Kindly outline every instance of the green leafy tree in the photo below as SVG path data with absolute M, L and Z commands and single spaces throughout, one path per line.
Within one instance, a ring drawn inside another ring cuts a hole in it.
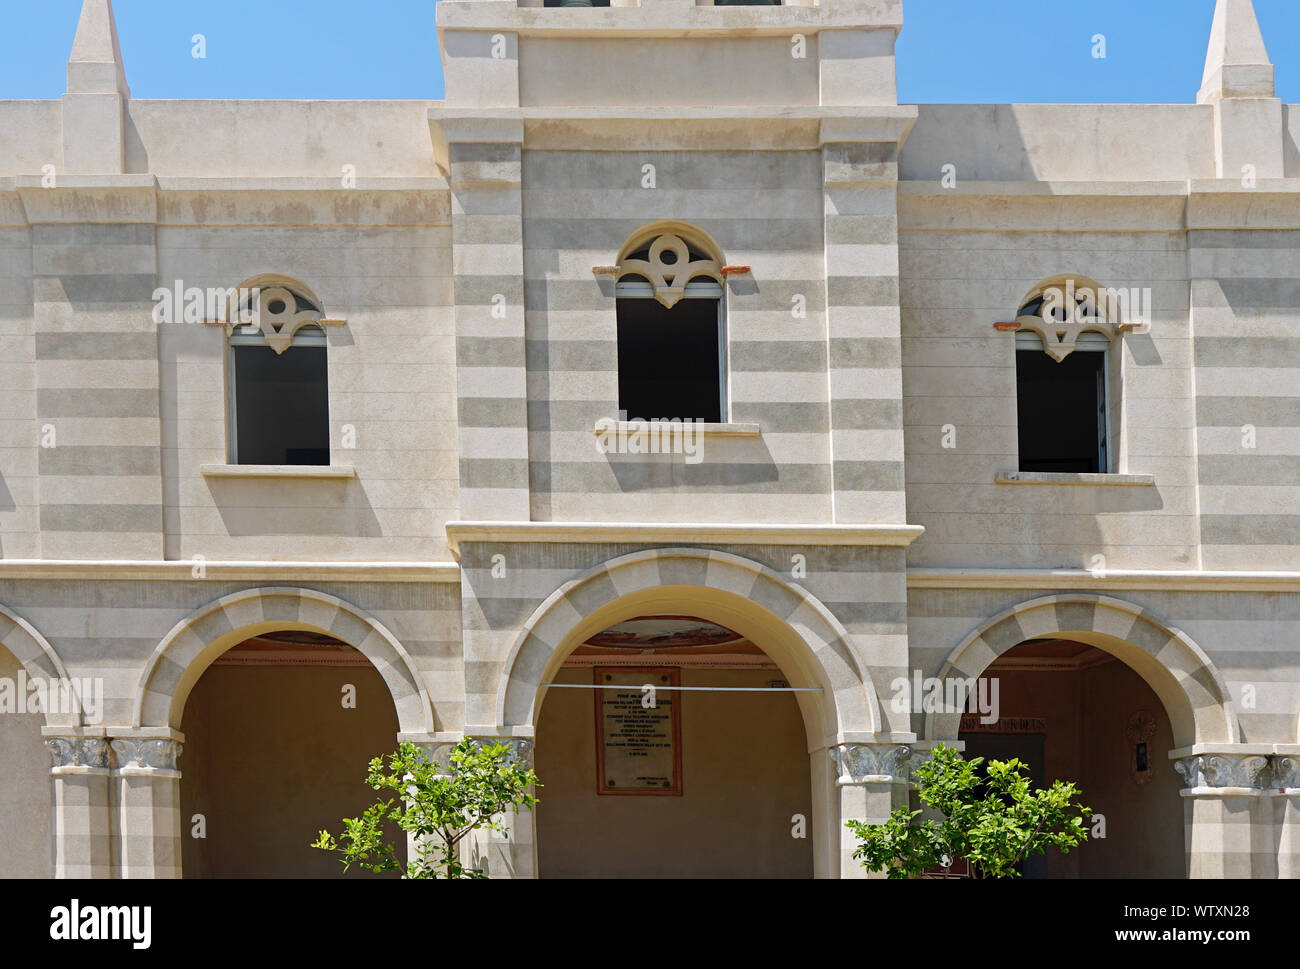
M 537 801 L 531 790 L 540 786 L 532 769 L 520 769 L 506 744 L 486 744 L 465 738 L 449 754 L 449 768 L 433 763 L 422 749 L 406 741 L 386 761 L 381 756 L 370 761 L 367 782 L 372 789 L 394 791 L 400 796 L 376 802 L 360 818 L 343 819 L 344 830 L 338 839 L 322 830 L 312 847 L 340 853 L 345 873 L 354 864 L 374 872 L 403 871 L 396 854 L 396 845 L 385 839 L 384 826 L 393 824 L 411 836 L 416 857 L 408 860 L 403 878 L 486 878 L 481 868 L 463 866 L 459 846 L 475 830 L 493 830 L 509 835 L 499 817 L 508 808 L 531 810 Z
M 889 878 L 914 878 L 951 868 L 957 859 L 964 858 L 977 876 L 989 878 L 1019 877 L 1016 864 L 1053 846 L 1065 853 L 1087 841 L 1091 809 L 1077 802 L 1081 793 L 1075 785 L 1057 780 L 1047 789 L 1032 789 L 1025 764 L 1016 759 L 989 762 L 984 773 L 979 770 L 984 758 L 965 759 L 954 749 L 942 744 L 935 747 L 930 758 L 913 770 L 919 802 L 941 815 L 937 818 L 921 818 L 923 811 L 898 808 L 880 825 L 852 819 L 845 824 L 860 840 L 853 857 L 871 872 L 887 871 Z

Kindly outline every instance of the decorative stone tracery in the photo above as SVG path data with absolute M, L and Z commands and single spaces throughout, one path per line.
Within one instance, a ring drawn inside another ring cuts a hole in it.
M 309 326 L 323 327 L 344 325 L 346 321 L 326 318 L 318 300 L 300 287 L 285 282 L 266 280 L 259 278 L 244 283 L 236 291 L 229 304 L 225 326 L 227 338 L 238 330 L 246 334 L 249 326 L 256 327 L 275 354 L 283 354 L 293 343 L 295 337 L 302 328 Z
M 686 286 L 692 279 L 705 276 L 721 284 L 725 279 L 721 261 L 694 253 L 683 237 L 671 232 L 664 232 L 650 243 L 646 258 L 623 258 L 617 269 L 619 277 L 642 276 L 653 286 L 655 299 L 670 309 L 684 296 Z

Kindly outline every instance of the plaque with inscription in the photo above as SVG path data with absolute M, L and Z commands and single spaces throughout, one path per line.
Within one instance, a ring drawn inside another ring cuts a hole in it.
M 679 670 L 662 668 L 595 668 L 594 673 L 595 693 L 598 793 L 604 795 L 681 795 L 680 694 L 663 688 L 679 686 Z

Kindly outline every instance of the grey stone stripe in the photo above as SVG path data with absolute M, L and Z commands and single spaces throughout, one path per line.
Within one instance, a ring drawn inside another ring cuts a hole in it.
M 1300 455 L 1202 455 L 1199 460 L 1200 481 L 1204 485 L 1270 485 L 1275 486 L 1300 485 Z
M 821 182 L 821 155 L 815 151 L 788 152 L 766 151 L 753 152 L 648 150 L 619 152 L 531 151 L 525 153 L 527 183 L 535 189 L 608 189 L 629 188 L 641 192 L 642 165 L 653 164 L 656 170 L 656 184 L 661 188 L 704 190 L 765 189 L 788 190 L 793 186 L 814 186 L 819 195 Z
M 155 418 L 159 416 L 159 395 L 157 390 L 145 389 L 64 389 L 42 388 L 37 390 L 37 409 L 41 418 L 71 418 L 92 417 L 103 418 L 126 417 L 140 417 Z
M 1253 249 L 1300 250 L 1300 230 L 1291 229 L 1207 230 L 1188 231 L 1187 244 L 1188 249 Z
M 617 340 L 545 340 L 526 341 L 526 360 L 529 371 L 573 371 L 616 372 L 618 365 Z
M 511 459 L 462 457 L 459 464 L 459 479 L 462 488 L 514 488 L 527 487 L 529 468 L 529 463 L 525 458 Z
M 781 373 L 807 373 L 824 372 L 826 365 L 826 345 L 822 340 L 812 341 L 733 341 L 730 346 L 729 361 L 732 370 L 736 372 Z
M 1300 515 L 1202 515 L 1200 520 L 1202 542 L 1206 545 L 1224 546 L 1241 545 L 1300 546 Z
M 792 312 L 794 295 L 802 296 L 809 317 L 826 307 L 824 282 L 819 280 L 783 279 L 738 280 L 734 278 L 728 285 L 726 300 L 729 311 L 733 314 L 744 311 L 779 311 L 788 314 Z M 566 280 L 525 278 L 524 283 L 524 303 L 530 314 L 550 312 L 609 311 L 615 307 L 614 289 L 611 283 L 603 283 L 594 276 L 579 280 Z M 808 320 L 791 317 L 791 325 L 807 325 Z M 490 302 L 490 296 L 474 302 Z M 499 287 L 491 292 L 501 292 Z
M 471 214 L 455 219 L 452 228 L 452 245 L 507 244 L 521 246 L 523 242 L 523 230 L 522 221 L 518 212 L 500 215 L 484 214 Z
M 822 600 L 824 605 L 848 628 L 858 623 L 887 623 L 907 626 L 907 608 L 905 602 L 861 601 L 846 602 Z
M 591 462 L 531 462 L 531 476 L 535 490 L 556 493 L 590 493 L 613 494 L 633 490 L 651 490 L 734 491 L 738 493 L 778 494 L 824 494 L 830 486 L 830 469 L 821 464 L 786 464 L 730 462 L 723 464 L 709 463 L 705 447 L 705 461 L 697 465 L 684 464 L 678 455 L 594 455 Z
M 461 336 L 456 339 L 457 362 L 463 366 L 486 367 L 519 367 L 522 363 L 520 341 L 512 337 L 467 337 Z
M 57 247 L 80 245 L 154 245 L 156 241 L 156 226 L 149 223 L 123 223 L 104 224 L 85 223 L 81 224 L 40 224 L 32 226 L 32 247 L 48 246 Z
M 901 428 L 903 413 L 903 404 L 900 400 L 874 399 L 836 399 L 831 402 L 831 417 L 835 428 L 862 429 Z
M 830 349 L 830 366 L 834 368 L 859 367 L 871 369 L 901 368 L 901 341 L 897 338 L 833 338 L 829 341 Z
M 890 141 L 880 142 L 828 142 L 824 147 L 826 157 L 837 162 L 856 164 L 875 164 L 895 161 L 898 156 L 898 147 L 896 142 Z
M 608 250 L 607 261 L 612 265 L 625 240 L 644 225 L 644 220 L 576 217 L 571 219 L 545 218 L 529 219 L 527 227 L 527 247 L 539 254 L 552 250 Z M 709 219 L 705 227 L 726 253 L 735 250 L 762 252 L 771 247 L 774 240 L 779 240 L 784 250 L 819 252 L 822 244 L 822 218 L 757 218 Z M 843 240 L 850 242 L 869 241 L 856 237 Z
M 899 291 L 898 278 L 894 276 L 856 276 L 846 277 L 835 276 L 827 278 L 828 304 L 834 306 L 897 306 L 899 302 Z
M 152 306 L 153 300 L 152 296 L 156 288 L 156 276 L 151 274 L 88 274 L 84 275 L 36 276 L 33 281 L 34 299 L 38 302 L 61 302 L 66 301 L 78 304 L 146 303 Z M 149 324 L 149 318 L 146 314 L 143 321 Z
M 463 427 L 486 428 L 510 428 L 524 426 L 524 413 L 527 413 L 527 426 L 533 426 L 533 403 L 528 403 L 526 412 L 521 409 L 519 398 L 499 398 L 461 397 L 458 401 L 459 426 Z
M 1258 426 L 1291 428 L 1300 426 L 1300 397 L 1198 397 L 1196 401 L 1197 424 L 1201 427 L 1240 427 L 1246 424 Z
M 64 445 L 54 448 L 42 448 L 39 453 L 39 473 L 45 475 L 90 476 L 155 476 L 161 473 L 160 451 L 158 447 L 136 446 L 73 446 Z
M 520 160 L 521 152 L 520 144 L 509 142 L 457 142 L 449 145 L 449 160 L 451 164 L 486 162 L 511 162 Z
M 883 492 L 904 490 L 904 466 L 902 461 L 857 461 L 836 459 L 833 463 L 835 490 L 841 491 Z
M 475 275 L 458 274 L 455 278 L 454 286 L 456 303 L 456 309 L 462 311 L 467 308 L 481 308 L 483 313 L 490 313 L 494 297 L 498 295 L 504 295 L 508 307 L 518 307 L 524 304 L 526 290 L 522 283 L 521 277 L 509 274 Z
M 162 529 L 162 510 L 160 505 L 42 505 L 40 512 L 40 525 L 43 530 L 53 532 L 121 533 L 159 533 Z
M 55 333 L 39 332 L 35 334 L 35 351 L 37 359 L 60 360 L 156 360 L 158 356 L 158 338 L 155 332 L 142 332 L 113 333 L 91 332 L 61 332 Z
M 870 215 L 828 215 L 825 221 L 824 240 L 825 244 L 876 244 L 896 245 L 898 241 L 898 220 L 896 216 Z
M 1194 355 L 1195 365 L 1202 368 L 1221 367 L 1235 367 L 1300 368 L 1300 338 L 1261 338 L 1234 336 L 1230 339 L 1199 339 L 1195 341 Z M 1297 374 L 1296 391 L 1300 394 L 1300 374 Z
M 732 403 L 732 420 L 739 423 L 759 423 L 765 431 L 784 433 L 824 433 L 829 430 L 829 405 L 821 402 L 798 403 L 776 402 L 756 402 L 742 401 Z
M 1224 278 L 1219 280 L 1225 301 L 1239 313 L 1243 309 L 1295 308 L 1300 306 L 1300 279 L 1265 277 L 1253 278 Z

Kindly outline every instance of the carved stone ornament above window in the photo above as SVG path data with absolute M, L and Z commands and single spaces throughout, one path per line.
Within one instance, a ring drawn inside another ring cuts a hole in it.
M 665 233 L 655 238 L 648 248 L 623 259 L 618 267 L 618 277 L 641 276 L 653 286 L 655 299 L 669 309 L 684 296 L 686 285 L 693 279 L 704 275 L 722 285 L 724 278 L 720 262 L 693 251 L 681 237 L 672 233 Z M 635 258 L 644 252 L 647 258 Z
M 1020 309 L 1014 322 L 994 324 L 996 329 L 1004 331 L 1028 330 L 1039 335 L 1046 353 L 1059 363 L 1076 349 L 1080 335 L 1089 331 L 1101 334 L 1112 341 L 1123 331 L 1146 331 L 1145 314 L 1149 312 L 1149 290 L 1137 291 L 1107 289 L 1084 277 L 1060 277 L 1039 285 Z M 1131 317 L 1134 322 L 1122 323 L 1124 317 Z
M 322 327 L 344 325 L 346 321 L 338 319 L 326 319 L 322 310 L 311 297 L 294 291 L 283 285 L 249 286 L 245 284 L 231 301 L 226 326 L 227 337 L 244 326 L 256 326 L 261 332 L 268 346 L 278 354 L 282 354 L 292 345 L 295 335 L 305 326 L 313 325 Z

